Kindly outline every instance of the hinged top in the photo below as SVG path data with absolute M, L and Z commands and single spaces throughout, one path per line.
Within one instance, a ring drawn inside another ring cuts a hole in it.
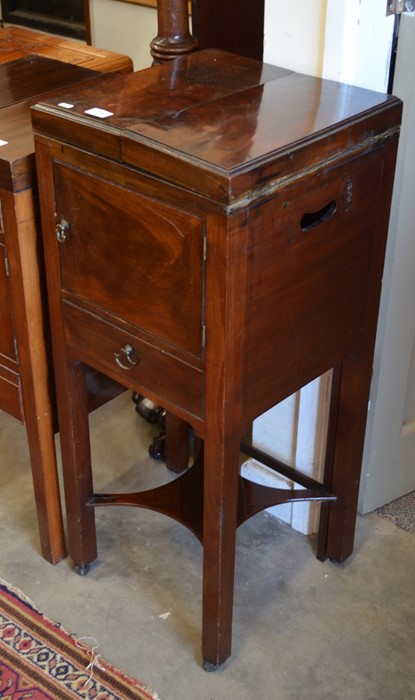
M 372 148 L 374 141 L 394 135 L 400 122 L 401 104 L 396 98 L 366 90 L 295 73 L 246 58 L 215 50 L 207 50 L 126 76 L 105 76 L 69 92 L 58 100 L 52 97 L 34 109 L 34 130 L 152 173 L 182 186 L 212 197 L 230 206 L 240 206 L 246 199 L 264 196 L 286 179 L 306 168 L 311 168 L 356 149 Z M 62 119 L 72 124 L 63 126 Z M 71 107 L 62 107 L 62 101 Z

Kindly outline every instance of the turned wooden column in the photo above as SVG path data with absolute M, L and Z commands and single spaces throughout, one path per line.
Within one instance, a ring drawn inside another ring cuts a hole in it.
M 195 50 L 198 43 L 196 39 L 190 34 L 189 25 L 188 0 L 159 0 L 157 8 L 158 18 L 158 34 L 152 41 L 150 45 L 151 54 L 155 63 L 159 63 L 170 60 L 189 53 Z

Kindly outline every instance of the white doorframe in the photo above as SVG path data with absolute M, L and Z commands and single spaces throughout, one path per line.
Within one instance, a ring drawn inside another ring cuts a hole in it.
M 399 36 L 397 60 L 393 92 L 403 99 L 404 106 L 391 215 L 374 369 L 359 502 L 359 512 L 366 513 L 415 489 L 415 257 L 415 201 L 414 197 L 415 161 L 415 14 L 402 16 Z

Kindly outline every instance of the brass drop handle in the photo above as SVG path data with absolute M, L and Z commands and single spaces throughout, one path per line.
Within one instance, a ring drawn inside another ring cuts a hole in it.
M 118 353 L 116 351 L 114 354 L 115 360 L 118 366 L 126 370 L 130 370 L 137 365 L 137 361 L 134 356 L 134 349 L 130 344 L 126 344 Z M 126 364 L 123 363 L 126 362 Z
M 61 220 L 56 226 L 55 230 L 58 241 L 61 243 L 65 242 L 69 228 L 69 223 L 65 219 L 61 219 Z

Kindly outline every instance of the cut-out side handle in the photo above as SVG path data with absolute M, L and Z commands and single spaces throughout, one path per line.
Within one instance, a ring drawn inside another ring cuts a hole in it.
M 322 224 L 332 217 L 335 213 L 337 208 L 337 204 L 335 200 L 332 200 L 322 208 L 317 211 L 313 212 L 306 212 L 303 216 L 300 223 L 302 231 L 306 232 L 313 229 Z

